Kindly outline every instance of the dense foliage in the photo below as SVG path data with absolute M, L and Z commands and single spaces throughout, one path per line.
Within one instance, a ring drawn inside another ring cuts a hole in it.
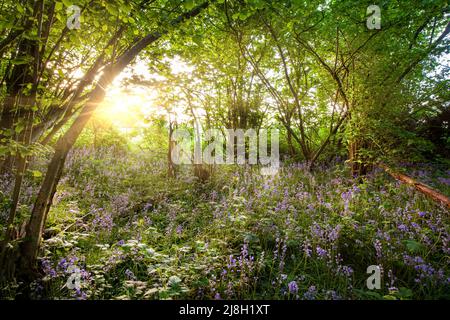
M 298 0 L 130 0 L 0 0 L 0 298 L 155 299 L 178 298 L 203 299 L 437 299 L 450 297 L 449 250 L 450 143 L 449 36 L 450 32 L 448 0 L 379 1 L 381 25 L 372 29 L 372 1 Z M 224 136 L 227 129 L 279 129 L 281 168 L 275 175 L 260 175 L 260 165 L 213 165 L 202 163 L 178 165 L 171 158 L 178 142 L 172 137 L 176 128 L 195 133 L 215 128 Z M 381 265 L 382 289 L 370 290 L 366 287 L 367 266 Z M 386 173 L 399 172 L 415 179 L 411 188 Z M 72 289 L 67 281 L 75 274 L 81 274 L 81 287 Z

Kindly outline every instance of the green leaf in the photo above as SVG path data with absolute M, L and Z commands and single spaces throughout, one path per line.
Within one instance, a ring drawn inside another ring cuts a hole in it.
M 61 2 L 56 2 L 55 5 L 55 10 L 57 11 L 61 11 L 63 8 L 63 3 Z
M 21 133 L 25 127 L 24 123 L 22 122 L 21 122 L 17 124 L 14 129 L 16 133 Z
M 23 7 L 20 3 L 16 3 L 16 7 L 18 12 L 20 13 L 24 13 L 24 11 L 25 11 Z
M 18 59 L 14 59 L 10 61 L 12 63 L 10 64 L 18 65 L 27 64 L 29 61 L 29 59 L 21 58 L 16 58 Z
M 411 289 L 403 287 L 400 287 L 398 292 L 397 295 L 398 296 L 403 299 L 407 299 L 412 297 L 413 295 L 413 293 Z
M 32 171 L 31 170 L 33 177 L 37 178 L 42 177 L 43 174 L 41 174 L 43 173 L 37 170 L 33 170 Z
M 187 10 L 192 10 L 195 6 L 195 5 L 194 1 L 190 0 L 189 0 L 185 2 L 184 5 Z
M 66 7 L 70 7 L 72 4 L 72 2 L 68 0 L 62 0 L 62 1 Z
M 408 250 L 409 251 L 413 253 L 421 251 L 423 249 L 423 245 L 420 243 L 414 240 L 404 240 L 405 244 Z
M 243 12 L 239 13 L 239 19 L 243 21 L 247 19 L 249 17 L 250 17 L 252 13 L 248 11 L 247 12 Z
M 168 285 L 171 287 L 173 287 L 178 286 L 181 282 L 182 280 L 177 276 L 171 276 L 168 281 Z
M 119 12 L 116 7 L 107 4 L 106 6 L 106 10 L 113 16 L 117 16 L 119 13 Z
M 359 294 L 357 295 L 365 299 L 374 299 L 378 300 L 383 298 L 383 296 L 379 293 L 375 291 L 371 291 L 358 289 L 355 289 L 355 293 Z

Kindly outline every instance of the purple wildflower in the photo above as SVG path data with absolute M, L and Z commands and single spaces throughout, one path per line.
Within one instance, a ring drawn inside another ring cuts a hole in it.
M 297 281 L 291 281 L 288 285 L 289 293 L 293 294 L 297 294 L 298 292 L 298 286 L 296 282 Z
M 317 246 L 316 249 L 317 254 L 321 257 L 323 257 L 327 255 L 327 250 L 324 249 L 319 246 Z
M 314 286 L 310 286 L 307 292 L 304 293 L 304 298 L 307 300 L 315 300 L 315 299 L 317 292 L 316 287 Z
M 127 279 L 132 280 L 136 280 L 136 278 L 134 274 L 131 270 L 127 269 L 126 268 L 125 274 L 127 278 Z

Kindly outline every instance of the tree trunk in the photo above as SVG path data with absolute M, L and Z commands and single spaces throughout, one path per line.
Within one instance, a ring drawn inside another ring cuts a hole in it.
M 288 152 L 291 157 L 294 157 L 296 152 L 295 153 L 295 148 L 294 148 L 292 139 L 292 135 L 290 131 L 287 131 L 287 140 L 288 148 Z
M 372 170 L 373 166 L 368 158 L 361 155 L 362 150 L 370 148 L 367 143 L 357 139 L 355 139 L 349 142 L 349 161 L 350 165 L 351 173 L 353 177 L 357 177 L 364 176 Z
M 172 160 L 172 153 L 176 143 L 177 142 L 173 140 L 173 126 L 172 122 L 169 122 L 169 136 L 168 155 L 168 177 L 171 178 L 175 177 L 175 166 Z
M 415 189 L 436 201 L 441 203 L 450 209 L 450 199 L 446 196 L 428 186 L 409 177 L 403 174 L 394 171 L 385 165 L 380 165 L 378 166 L 394 178 L 402 182 L 410 185 L 414 187 Z

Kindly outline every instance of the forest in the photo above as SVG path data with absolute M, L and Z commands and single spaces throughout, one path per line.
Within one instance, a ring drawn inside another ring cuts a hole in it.
M 444 0 L 7 0 L 0 0 L 0 300 L 450 300 L 450 5 Z

